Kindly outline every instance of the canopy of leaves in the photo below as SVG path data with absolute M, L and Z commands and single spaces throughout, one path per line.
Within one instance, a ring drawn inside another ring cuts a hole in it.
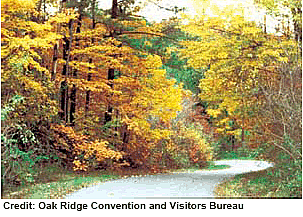
M 288 63 L 289 57 L 297 52 L 297 43 L 293 40 L 264 33 L 254 22 L 247 21 L 241 16 L 234 13 L 236 12 L 227 8 L 215 16 L 201 15 L 199 19 L 189 20 L 187 25 L 180 27 L 191 34 L 199 36 L 200 40 L 196 41 L 185 41 L 181 43 L 186 49 L 181 50 L 183 57 L 188 59 L 188 64 L 197 69 L 208 67 L 210 68 L 204 73 L 205 78 L 200 80 L 200 85 L 201 91 L 200 96 L 202 100 L 210 102 L 206 112 L 214 118 L 218 133 L 225 135 L 233 135 L 240 139 L 244 140 L 244 135 L 250 135 L 251 139 L 255 140 L 257 133 L 258 121 L 259 117 L 255 116 L 260 112 L 258 110 L 263 101 L 263 93 L 262 88 L 266 82 L 271 82 L 273 86 L 278 77 L 275 71 L 279 63 Z
M 180 145 L 181 140 L 175 135 L 176 131 L 172 124 L 182 110 L 182 101 L 185 95 L 181 81 L 187 81 L 187 88 L 197 88 L 197 81 L 187 76 L 187 72 L 195 73 L 194 69 L 179 68 L 181 73 L 172 70 L 173 65 L 184 64 L 176 55 L 176 50 L 172 56 L 168 51 L 175 41 L 167 36 L 171 24 L 151 24 L 131 14 L 138 9 L 133 7 L 134 1 L 113 1 L 113 8 L 109 11 L 98 9 L 96 1 L 59 1 L 40 1 L 36 0 L 16 1 L 5 0 L 1 2 L 2 80 L 2 105 L 5 109 L 2 119 L 3 156 L 6 160 L 3 166 L 6 176 L 3 180 L 20 181 L 20 177 L 12 168 L 19 164 L 25 174 L 32 173 L 31 169 L 35 164 L 53 160 L 76 171 L 85 171 L 98 168 L 143 167 L 154 171 L 165 168 L 168 163 L 172 167 L 182 165 L 179 161 L 179 151 L 183 152 L 188 165 L 211 159 L 211 150 L 206 140 L 194 130 L 183 129 L 183 136 L 190 145 Z M 28 172 L 23 164 L 25 157 L 31 163 Z M 54 11 L 50 14 L 45 8 L 52 6 Z M 12 149 L 16 150 L 17 155 L 9 155 Z M 22 181 L 34 180 L 25 176 Z M 176 77 L 168 76 L 166 69 Z M 182 33 L 178 30 L 175 34 L 175 38 Z M 167 44 L 161 49 L 162 41 Z M 167 63 L 164 67 L 162 62 Z M 18 98 L 22 99 L 15 103 Z

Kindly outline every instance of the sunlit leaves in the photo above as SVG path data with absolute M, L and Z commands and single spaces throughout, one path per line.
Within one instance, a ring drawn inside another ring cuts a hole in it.
M 176 112 L 181 110 L 182 91 L 181 87 L 175 86 L 175 81 L 167 79 L 166 76 L 165 70 L 155 69 L 163 64 L 162 63 L 158 56 L 148 56 L 146 61 L 146 66 L 153 69 L 148 69 L 149 76 L 141 79 L 140 84 L 141 82 L 140 89 L 134 92 L 136 95 L 131 102 L 128 109 L 134 108 L 133 109 L 132 113 L 141 118 L 134 118 L 130 121 L 131 129 L 133 129 L 137 132 L 144 135 L 147 139 L 151 141 L 154 140 L 158 141 L 162 138 L 167 138 L 170 134 L 168 130 L 160 129 L 152 129 L 152 124 L 147 120 L 153 117 L 154 118 L 158 118 L 158 120 L 167 123 L 171 120 L 176 117 Z
M 72 9 L 64 9 L 61 13 L 57 13 L 56 15 L 51 17 L 48 21 L 49 23 L 54 24 L 58 24 L 62 23 L 64 24 L 69 23 L 69 21 L 74 19 L 79 15 Z
M 2 69 L 2 80 L 7 94 L 21 94 L 27 100 L 19 109 L 22 115 L 28 115 L 27 121 L 44 121 L 48 124 L 55 122 L 60 124 L 52 124 L 51 132 L 54 132 L 53 148 L 59 158 L 68 164 L 73 164 L 74 171 L 85 171 L 100 164 L 107 166 L 129 164 L 121 161 L 126 159 L 129 163 L 148 167 L 151 163 L 153 169 L 159 167 L 159 162 L 163 155 L 162 151 L 174 150 L 178 156 L 178 144 L 174 144 L 175 130 L 172 126 L 172 122 L 182 110 L 182 98 L 186 95 L 181 82 L 169 78 L 162 62 L 170 58 L 170 54 L 176 55 L 177 51 L 169 37 L 164 35 L 164 29 L 169 30 L 169 23 L 153 24 L 148 24 L 145 20 L 137 18 L 123 19 L 111 19 L 98 11 L 96 5 L 92 5 L 90 1 L 81 8 L 76 4 L 68 5 L 72 8 L 67 9 L 65 4 L 58 5 L 58 9 L 47 16 L 36 10 L 35 1 L 25 1 L 22 10 L 18 0 L 15 8 L 12 2 L 7 0 L 2 5 Z M 196 163 L 200 160 L 210 159 L 209 146 L 195 130 L 189 131 L 187 138 L 184 131 L 185 141 L 191 141 L 191 146 L 185 146 L 183 151 L 189 154 L 189 149 L 194 148 L 190 154 L 192 161 Z M 171 49 L 162 48 L 162 41 L 167 42 Z M 219 53 L 221 58 L 226 58 L 229 52 Z M 204 50 L 211 50 L 213 47 L 205 45 Z M 184 62 L 172 61 L 176 65 Z M 209 56 L 206 63 L 213 59 Z M 40 0 L 41 5 L 46 3 Z M 170 145 L 165 148 L 166 143 Z M 176 143 L 181 140 L 176 139 Z
M 37 0 L 4 0 L 2 1 L 1 2 L 1 10 L 2 14 L 11 14 L 18 13 L 25 14 L 29 12 L 33 12 L 35 8 Z
M 295 53 L 297 49 L 291 49 L 287 44 L 292 44 L 297 47 L 295 42 L 284 37 L 279 37 L 272 34 L 266 34 L 253 22 L 247 21 L 233 10 L 224 10 L 222 14 L 219 10 L 216 14 L 210 15 L 202 15 L 196 19 L 188 20 L 188 24 L 180 27 L 184 30 L 199 37 L 199 41 L 183 41 L 182 43 L 186 48 L 180 50 L 183 57 L 189 59 L 188 64 L 195 68 L 210 68 L 204 74 L 204 78 L 200 80 L 201 99 L 209 102 L 209 106 L 207 110 L 208 114 L 212 116 L 218 133 L 225 135 L 234 135 L 238 137 L 244 133 L 244 129 L 251 129 L 251 124 L 255 124 L 254 117 L 261 99 L 259 96 L 261 93 L 260 87 L 266 78 L 263 70 L 274 73 L 277 64 L 288 62 L 288 55 Z M 232 126 L 226 124 L 232 120 Z
M 25 97 L 27 102 L 28 106 L 20 109 L 24 109 L 20 113 L 25 112 L 29 121 L 38 121 L 39 117 L 53 115 L 55 111 L 53 100 L 49 98 L 53 91 L 50 79 L 49 67 L 47 65 L 45 60 L 49 57 L 49 52 L 52 46 L 62 37 L 53 32 L 53 27 L 48 23 L 40 23 L 33 21 L 37 14 L 35 13 L 36 1 L 1 1 L 2 12 L 1 15 L 2 18 L 1 27 L 1 54 L 2 60 L 1 65 L 2 71 L 1 75 L 3 83 L 1 90 L 8 94 L 19 94 Z M 45 111 L 41 111 L 37 110 L 37 104 L 46 109 Z M 37 113 L 40 113 L 37 117 Z

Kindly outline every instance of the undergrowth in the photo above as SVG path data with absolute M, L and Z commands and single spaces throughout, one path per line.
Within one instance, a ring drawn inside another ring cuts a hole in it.
M 251 154 L 256 159 L 264 158 L 265 160 L 275 162 L 274 167 L 265 170 L 243 174 L 238 175 L 218 185 L 215 192 L 218 197 L 224 197 L 257 198 L 261 197 L 272 198 L 302 198 L 302 162 L 300 150 L 294 146 L 293 141 L 286 137 L 282 147 L 289 147 L 293 148 L 291 156 L 283 150 L 278 150 L 271 146 L 267 145 L 262 146 Z M 262 151 L 266 149 L 266 152 Z M 297 155 L 293 154 L 297 152 Z

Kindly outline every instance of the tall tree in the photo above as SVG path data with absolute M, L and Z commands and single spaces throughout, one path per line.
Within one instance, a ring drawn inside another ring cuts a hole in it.
M 96 12 L 96 0 L 93 0 L 91 3 L 91 10 L 92 20 L 92 24 L 91 29 L 93 29 L 93 31 L 96 27 L 96 20 L 95 16 Z M 91 91 L 89 90 L 87 90 L 86 95 L 85 112 L 87 113 L 89 108 L 90 96 Z M 87 77 L 87 81 L 91 81 L 91 78 L 92 74 L 90 73 L 88 73 Z M 95 40 L 93 37 L 91 40 L 92 44 L 94 44 Z M 89 61 L 89 63 L 92 63 L 93 62 L 92 58 L 90 58 Z M 89 72 L 91 70 L 90 66 L 89 68 Z
M 237 15 L 233 15 L 235 10 L 226 8 L 222 14 L 217 12 L 218 17 L 201 15 L 200 19 L 188 21 L 190 24 L 180 27 L 191 34 L 199 36 L 200 41 L 184 41 L 182 44 L 187 48 L 180 50 L 184 57 L 189 59 L 188 64 L 194 68 L 209 67 L 205 74 L 205 78 L 200 80 L 200 85 L 201 91 L 200 96 L 202 100 L 209 102 L 209 106 L 207 110 L 208 114 L 213 117 L 217 128 L 217 132 L 223 135 L 235 136 L 243 143 L 258 136 L 258 108 L 263 99 L 261 86 L 263 82 L 276 79 L 268 77 L 270 73 L 274 74 L 277 62 L 288 62 L 287 53 L 295 52 L 289 45 L 297 46 L 292 40 L 283 39 L 283 45 L 280 38 L 274 35 L 264 34 L 262 30 L 253 22 L 246 21 L 244 17 Z M 230 19 L 225 20 L 226 13 Z

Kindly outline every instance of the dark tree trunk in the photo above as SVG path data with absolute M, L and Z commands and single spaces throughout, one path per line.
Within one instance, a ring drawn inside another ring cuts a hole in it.
M 116 19 L 118 16 L 118 1 L 117 0 L 113 0 L 112 3 L 112 10 L 111 17 L 112 19 Z
M 112 10 L 111 17 L 112 19 L 116 19 L 118 16 L 118 4 L 117 0 L 113 0 L 112 3 Z M 109 101 L 107 111 L 105 114 L 105 124 L 110 121 L 112 120 L 112 115 L 113 109 L 110 103 Z M 110 68 L 109 70 L 108 68 L 108 77 L 109 85 L 112 89 L 113 88 L 113 84 L 112 82 L 114 79 L 114 74 L 115 70 L 114 68 Z M 112 32 L 112 37 L 116 36 L 115 35 L 115 32 Z
M 110 68 L 108 71 L 108 80 L 110 81 L 109 85 L 112 89 L 113 87 L 112 79 L 113 81 L 114 79 L 114 75 L 115 69 L 114 68 Z
M 61 98 L 60 103 L 60 108 L 61 108 L 59 116 L 63 121 L 67 122 L 67 108 L 68 92 L 68 88 L 67 81 L 65 80 L 61 82 L 60 91 Z M 66 37 L 62 40 L 64 41 L 63 48 L 63 60 L 65 60 L 66 61 L 63 67 L 62 74 L 64 76 L 68 75 L 67 74 L 67 66 L 68 52 L 70 42 L 69 41 Z
M 76 99 L 77 89 L 75 84 L 73 84 L 73 85 L 70 96 L 70 122 L 71 126 L 74 126 L 75 124 L 74 119 L 75 121 L 74 113 L 75 115 L 76 109 Z M 82 10 L 80 10 L 80 14 L 78 20 L 78 24 L 76 29 L 76 33 L 80 33 L 81 32 L 82 16 Z M 77 76 L 77 71 L 75 68 L 73 71 L 73 77 L 76 78 Z M 79 47 L 79 39 L 77 38 L 75 39 L 76 43 L 76 47 Z M 79 59 L 76 57 L 73 59 L 76 61 Z
M 122 134 L 122 138 L 123 144 L 127 144 L 129 140 L 129 134 L 127 125 L 124 124 L 122 127 L 122 132 L 123 132 Z M 123 149 L 122 151 L 124 151 Z
M 91 9 L 92 17 L 92 29 L 95 29 L 96 22 L 95 21 L 95 14 L 96 0 L 93 0 L 92 3 Z M 88 90 L 86 92 L 86 98 L 85 109 L 85 113 L 86 115 L 89 109 L 90 97 L 90 92 L 92 91 Z M 91 81 L 91 73 L 88 73 L 87 80 L 87 81 Z M 93 62 L 92 58 L 90 58 L 89 61 L 89 63 L 92 63 Z M 94 43 L 94 39 L 92 37 L 92 44 Z M 91 68 L 88 69 L 91 70 Z
M 43 0 L 44 7 L 43 8 L 44 14 L 43 12 L 42 22 L 45 22 L 46 20 L 46 0 Z
M 105 124 L 111 121 L 112 120 L 112 116 L 113 108 L 109 105 L 108 104 L 108 108 L 105 114 Z
M 108 105 L 108 109 L 106 113 L 105 114 L 105 123 L 106 123 L 112 120 L 112 115 L 113 109 L 109 101 Z M 112 89 L 113 88 L 113 84 L 112 82 L 114 79 L 114 75 L 115 69 L 111 68 L 108 71 L 108 77 L 109 85 Z
M 60 109 L 59 114 L 60 118 L 64 121 L 67 122 L 67 118 L 68 106 L 67 108 L 68 102 L 68 86 L 66 80 L 65 80 L 61 82 L 60 91 L 61 98 L 60 102 L 60 106 L 61 110 Z
M 92 91 L 88 90 L 86 91 L 86 95 L 85 110 L 86 115 L 88 111 L 89 110 L 90 98 L 90 92 Z M 88 73 L 87 81 L 91 81 L 91 73 Z M 92 63 L 92 59 L 90 57 L 89 63 Z M 89 69 L 90 71 L 90 68 Z
M 76 92 L 77 90 L 75 84 L 73 84 L 73 86 L 71 90 L 70 99 L 70 122 L 71 126 L 74 126 L 75 122 L 74 124 L 74 115 L 76 111 Z
M 65 63 L 63 67 L 62 74 L 65 78 L 69 77 L 69 67 L 70 53 L 72 41 L 73 40 L 72 35 L 73 35 L 72 32 L 73 21 L 71 20 L 68 25 L 69 26 L 70 36 L 69 38 L 65 37 L 63 38 L 64 42 L 63 47 L 63 58 L 65 61 Z M 69 99 L 68 94 L 68 86 L 66 78 L 65 80 L 61 82 L 60 93 L 61 97 L 60 102 L 61 106 L 61 110 L 59 113 L 60 118 L 67 123 L 68 121 L 68 103 Z
M 300 43 L 302 42 L 302 21 L 300 21 L 296 19 L 294 19 L 293 23 L 294 27 L 295 39 L 296 40 Z M 293 8 L 292 11 L 292 16 L 295 17 L 300 17 L 302 16 L 302 12 L 301 8 Z

